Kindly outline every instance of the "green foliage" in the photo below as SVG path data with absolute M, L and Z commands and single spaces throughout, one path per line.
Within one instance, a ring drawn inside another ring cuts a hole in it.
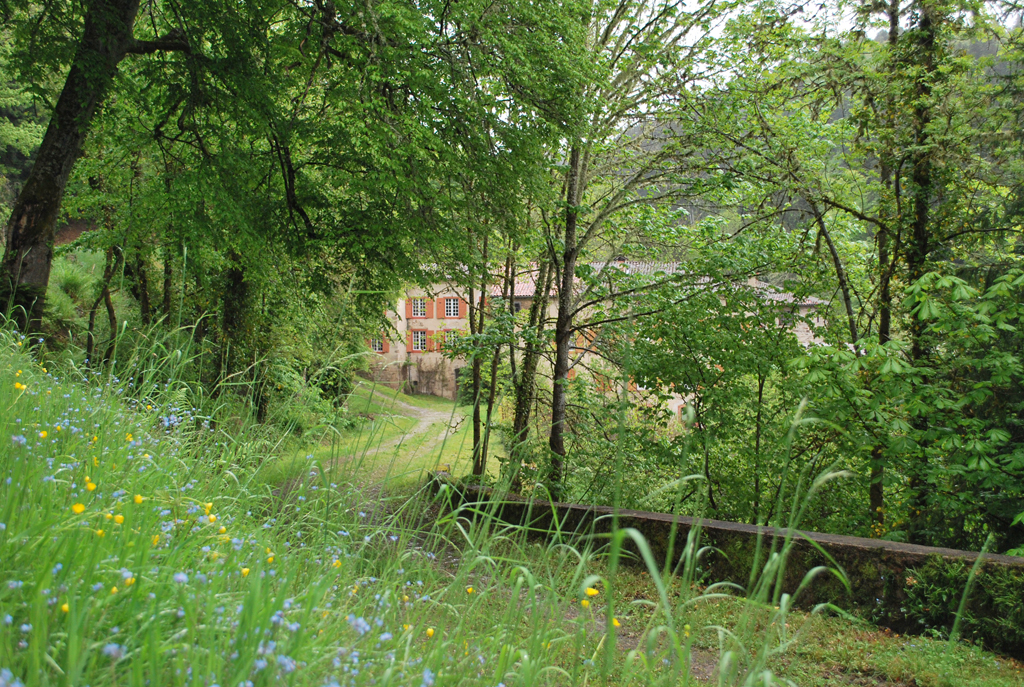
M 1024 602 L 1021 591 L 1024 586 L 1024 572 L 1007 566 L 983 565 L 970 585 L 968 601 L 958 627 L 960 637 L 1018 657 L 1024 644 Z M 902 582 L 905 596 L 900 609 L 905 630 L 916 633 L 935 632 L 947 638 L 953 626 L 964 591 L 972 571 L 971 565 L 962 561 L 948 561 L 937 556 L 921 567 L 907 570 Z

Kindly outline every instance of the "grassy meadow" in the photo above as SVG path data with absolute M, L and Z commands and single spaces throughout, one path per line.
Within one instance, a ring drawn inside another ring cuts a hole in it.
M 771 684 L 1020 685 L 1021 666 L 967 645 L 893 636 L 854 621 L 791 610 L 791 597 L 774 597 L 769 585 L 748 596 L 694 577 L 698 542 L 687 542 L 688 564 L 675 576 L 650 565 L 622 565 L 618 540 L 586 542 L 557 538 L 541 544 L 487 518 L 457 519 L 423 488 L 422 472 L 441 462 L 464 465 L 467 426 L 433 428 L 435 415 L 459 416 L 454 404 L 360 386 L 350 401 L 350 411 L 367 417 L 361 427 L 282 457 L 279 444 L 250 426 L 230 431 L 202 412 L 194 391 L 175 374 L 189 351 L 158 346 L 132 355 L 139 362 L 127 378 L 51 362 L 20 335 L 0 329 L 0 686 L 29 685 L 220 685 L 481 685 L 767 685 Z M 402 441 L 425 417 L 432 429 Z

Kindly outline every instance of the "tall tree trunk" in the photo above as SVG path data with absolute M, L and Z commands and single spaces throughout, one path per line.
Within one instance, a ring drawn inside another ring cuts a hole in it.
M 489 441 L 492 423 L 492 417 L 497 391 L 497 378 L 502 346 L 498 344 L 494 351 L 491 362 L 485 424 L 483 438 L 480 463 L 481 475 L 486 471 L 486 463 L 488 455 Z M 512 277 L 510 273 L 513 263 L 511 253 L 506 257 L 505 272 L 502 288 L 502 302 L 509 303 L 510 286 Z
M 878 342 L 883 346 L 891 340 L 891 319 L 892 305 L 891 282 L 895 261 L 890 256 L 890 233 L 888 227 L 880 227 L 876 235 L 878 258 L 879 282 L 879 292 L 878 311 L 879 315 Z M 886 460 L 886 446 L 880 442 L 873 445 L 870 462 L 871 468 L 869 491 L 869 517 L 874 519 L 879 528 L 883 527 L 885 522 L 884 479 Z M 889 23 L 888 42 L 890 53 L 895 51 L 899 37 L 899 25 L 900 9 L 899 0 L 891 0 L 887 10 Z M 882 154 L 880 164 L 880 175 L 883 188 L 890 190 L 895 197 L 899 190 L 894 184 L 893 174 L 888 155 Z M 891 102 L 886 107 L 891 119 L 894 114 Z
M 139 303 L 141 320 L 143 325 L 148 326 L 152 320 L 152 308 L 150 298 L 148 272 L 147 262 L 140 251 L 136 251 L 133 262 L 132 277 L 132 294 Z
M 171 313 L 172 303 L 172 294 L 173 272 L 172 252 L 166 242 L 162 246 L 163 260 L 162 307 L 163 315 L 169 319 Z
M 95 365 L 96 342 L 95 337 L 95 320 L 97 311 L 101 302 L 106 305 L 111 332 L 111 343 L 116 336 L 117 328 L 116 312 L 113 307 L 109 287 L 112 280 L 119 269 L 124 254 L 118 249 L 115 257 L 115 248 L 108 248 L 106 254 L 102 286 L 99 294 L 89 311 L 89 321 L 87 333 L 86 354 L 86 364 Z
M 472 359 L 473 422 L 473 442 L 472 475 L 482 475 L 484 470 L 482 450 L 483 450 L 482 419 L 480 404 L 482 393 L 482 358 L 477 353 Z M 478 305 L 474 307 L 473 302 L 473 293 L 470 289 L 470 311 L 469 315 L 471 334 L 482 334 L 484 323 L 485 295 L 487 287 L 487 260 L 488 238 L 485 234 L 483 245 L 482 262 L 484 266 Z
M 548 303 L 554 272 L 548 260 L 542 260 L 540 264 L 529 314 L 529 321 L 523 336 L 524 350 L 519 372 L 514 384 L 515 405 L 513 425 L 512 453 L 511 460 L 512 489 L 516 492 L 521 490 L 522 482 L 520 473 L 528 434 L 536 385 L 536 373 L 541 354 L 541 343 L 543 336 Z
M 32 169 L 13 207 L 5 232 L 6 245 L 0 277 L 0 288 L 15 304 L 24 308 L 19 325 L 32 329 L 39 327 L 50 272 L 56 224 L 67 182 L 75 162 L 79 156 L 89 127 L 114 77 L 118 64 L 133 45 L 132 32 L 140 0 L 99 0 L 88 4 L 83 33 L 67 78 L 52 115 Z
M 548 486 L 552 496 L 556 500 L 561 496 L 566 452 L 564 441 L 565 422 L 567 409 L 567 390 L 573 320 L 575 269 L 578 256 L 577 238 L 576 234 L 579 209 L 581 153 L 579 145 L 573 145 L 570 152 L 569 167 L 567 173 L 565 218 L 563 242 L 564 248 L 558 261 L 561 271 L 558 288 L 558 310 L 555 329 L 555 361 L 553 373 L 552 414 L 549 442 L 550 454 L 550 465 L 548 475 Z
M 930 103 L 936 69 L 937 36 L 939 17 L 934 14 L 939 9 L 925 2 L 920 8 L 915 35 L 917 42 L 915 54 L 920 57 L 919 71 L 913 117 L 915 154 L 911 173 L 912 211 L 912 236 L 906 255 L 909 283 L 913 284 L 925 274 L 931 246 L 931 207 L 933 200 L 934 170 L 929 129 L 932 116 Z M 912 543 L 924 543 L 921 531 L 924 527 L 927 508 L 928 460 L 924 445 L 918 447 L 910 472 L 908 500 L 909 514 L 909 538 Z M 929 354 L 925 341 L 926 322 L 910 314 L 911 362 L 917 368 L 925 365 Z M 920 415 L 913 419 L 912 425 L 920 437 L 927 429 L 927 419 Z

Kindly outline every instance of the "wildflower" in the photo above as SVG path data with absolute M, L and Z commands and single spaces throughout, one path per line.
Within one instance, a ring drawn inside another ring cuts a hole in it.
M 242 577 L 247 577 L 250 571 L 251 570 L 247 567 L 243 567 L 241 570 Z
M 129 443 L 133 441 L 133 435 L 132 433 L 128 433 L 126 436 L 126 442 L 130 442 Z
M 348 622 L 359 635 L 363 635 L 370 631 L 370 626 L 364 618 L 355 616 L 350 614 L 347 618 Z
M 211 524 L 215 522 L 217 518 L 217 516 L 213 514 L 210 514 L 208 517 L 209 521 Z
M 147 403 L 146 410 L 152 410 L 152 406 L 148 404 Z
M 125 584 L 126 586 L 130 586 L 134 584 L 136 580 L 136 578 L 134 577 L 130 577 L 125 580 Z
M 102 653 L 116 661 L 123 657 L 124 653 L 123 647 L 115 643 L 111 643 L 104 646 Z
M 408 595 L 403 595 L 402 597 L 402 601 L 404 602 L 408 602 L 409 600 L 409 599 Z
M 158 545 L 160 537 L 158 534 L 153 534 L 151 542 L 154 547 Z
M 66 602 L 61 605 L 61 611 L 64 613 L 68 613 L 70 609 L 69 608 L 69 604 Z
M 97 456 L 94 456 L 93 459 L 93 463 L 95 467 L 98 467 L 99 465 L 99 461 Z
M 46 430 L 43 430 L 39 432 L 39 436 L 42 440 L 43 439 L 47 438 L 48 434 Z
M 426 629 L 426 635 L 428 638 L 432 638 L 434 636 L 435 632 L 434 628 L 431 627 Z
M 105 532 L 103 529 L 100 529 L 96 530 L 96 535 L 99 537 L 103 537 L 105 536 Z
M 388 641 L 392 639 L 393 637 L 392 633 L 388 632 L 384 632 L 379 636 L 379 640 L 382 641 Z
M 178 572 L 173 575 L 173 581 L 180 584 L 188 584 L 188 576 L 183 572 Z
M 112 595 L 117 593 L 118 592 L 118 588 L 115 586 L 113 586 L 110 591 L 111 596 Z
M 587 587 L 589 588 L 586 588 L 585 592 L 588 597 L 592 597 L 597 596 L 600 592 L 596 589 L 591 587 Z
M 684 628 L 684 636 L 688 638 L 690 635 L 691 626 L 689 624 L 685 624 L 683 630 Z
M 620 622 L 617 618 L 613 618 L 612 623 L 613 621 L 613 626 L 617 628 L 621 627 L 621 623 Z
M 580 601 L 581 606 L 584 608 L 589 608 L 590 604 L 589 600 L 588 599 L 584 599 Z
M 20 445 L 24 445 L 27 443 L 27 439 L 22 435 L 12 435 L 12 442 Z
M 16 382 L 14 386 L 17 390 L 22 391 L 26 390 L 27 389 L 26 385 L 23 384 L 19 382 Z
M 113 519 L 113 515 L 110 513 L 106 513 L 104 516 L 106 520 L 111 520 Z
M 412 627 L 408 624 L 402 624 L 403 630 L 407 631 Z
M 340 568 L 342 564 L 340 560 L 335 558 L 332 564 L 332 567 L 336 568 Z
M 267 562 L 268 564 L 272 564 L 274 561 L 275 557 L 272 555 L 267 558 Z
M 218 533 L 223 535 L 224 534 L 226 533 L 226 527 L 224 526 L 222 526 L 218 529 Z
M 474 589 L 472 586 L 470 586 L 466 588 L 467 595 L 468 594 L 473 594 L 475 590 Z
M 423 672 L 421 687 L 432 687 L 435 682 L 435 675 L 429 668 L 425 668 Z
M 136 494 L 133 499 L 135 504 L 140 504 L 143 502 L 143 498 L 140 494 Z
M 86 489 L 91 492 L 95 490 L 96 488 L 96 484 L 90 481 L 86 483 Z
M 124 516 L 120 514 L 113 516 L 113 518 L 115 523 L 119 524 L 123 524 L 124 520 Z
M 85 511 L 85 507 L 82 503 L 77 503 L 72 506 L 72 510 L 75 515 L 80 514 Z

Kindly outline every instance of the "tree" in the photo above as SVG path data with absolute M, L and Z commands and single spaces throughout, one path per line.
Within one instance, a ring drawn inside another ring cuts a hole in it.
M 561 192 L 558 210 L 545 213 L 546 237 L 557 296 L 557 314 L 553 332 L 555 345 L 548 485 L 556 498 L 564 475 L 567 390 L 573 344 L 578 332 L 575 321 L 588 297 L 578 291 L 577 268 L 586 253 L 597 254 L 599 240 L 612 217 L 635 204 L 661 202 L 679 192 L 673 185 L 682 155 L 671 135 L 668 114 L 671 104 L 692 77 L 698 55 L 710 39 L 702 30 L 714 19 L 717 7 L 712 1 L 688 11 L 684 4 L 673 0 L 646 5 L 627 0 L 593 3 L 585 16 L 586 48 L 591 61 L 598 70 L 572 97 L 583 105 L 584 113 L 558 153 Z M 701 35 L 687 44 L 695 32 Z

